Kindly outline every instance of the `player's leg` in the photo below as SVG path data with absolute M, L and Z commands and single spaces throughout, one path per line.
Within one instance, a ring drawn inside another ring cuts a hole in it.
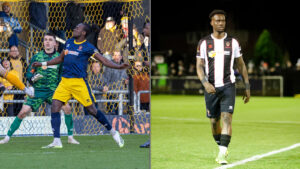
M 63 147 L 62 144 L 60 137 L 60 132 L 61 118 L 60 111 L 62 107 L 64 104 L 65 103 L 59 100 L 53 99 L 51 109 L 51 124 L 53 132 L 54 139 L 52 143 L 46 146 L 42 147 L 43 148 L 61 148 Z
M 221 130 L 222 130 L 220 123 L 220 112 L 221 114 L 220 107 L 220 100 L 217 95 L 217 93 L 215 94 L 210 94 L 206 92 L 203 94 L 205 95 L 206 109 L 206 115 L 210 120 L 211 127 L 212 131 L 212 134 L 217 144 L 220 145 Z
M 119 132 L 112 128 L 112 127 L 108 120 L 105 116 L 104 113 L 102 113 L 99 109 L 98 111 L 93 103 L 92 105 L 85 107 L 88 112 L 93 116 L 112 134 L 113 138 L 121 148 L 124 146 L 124 141 L 122 137 L 120 136 Z
M 30 106 L 23 104 L 22 108 L 18 115 L 16 116 L 7 133 L 7 134 L 4 139 L 0 140 L 0 144 L 4 144 L 9 142 L 10 138 L 18 128 L 19 128 L 22 121 L 32 110 Z
M 213 136 L 215 141 L 216 141 L 217 145 L 220 145 L 221 132 L 222 130 L 220 123 L 220 117 L 215 117 L 217 118 L 210 118 L 211 127 Z
M 81 144 L 76 140 L 74 139 L 73 134 L 73 120 L 71 112 L 71 107 L 67 102 L 62 108 L 62 109 L 64 112 L 65 119 L 65 123 L 67 127 L 68 137 L 68 143 L 73 144 Z
M 53 96 L 51 108 L 51 124 L 53 132 L 54 139 L 52 143 L 47 146 L 41 147 L 44 148 L 63 148 L 62 143 L 60 139 L 60 130 L 61 120 L 60 111 L 65 102 L 66 104 L 71 97 L 70 89 L 69 91 L 68 89 L 68 85 L 69 85 L 65 78 L 62 78 L 62 79 L 55 91 L 54 95 Z
M 219 150 L 220 164 L 227 164 L 227 162 L 225 159 L 227 155 L 228 151 L 228 147 L 231 140 L 232 132 L 232 115 L 234 110 L 235 100 L 235 88 L 234 84 L 232 84 L 223 87 L 221 93 L 222 93 L 221 96 L 222 97 L 220 105 L 221 105 L 221 113 L 222 129 L 221 133 Z
M 24 91 L 29 97 L 34 97 L 34 89 L 31 87 L 27 88 L 22 81 L 20 81 L 18 77 L 13 74 L 12 73 L 5 70 L 1 64 L 0 66 L 0 76 L 8 80 L 8 81 L 19 89 Z
M 104 114 L 104 113 L 99 110 L 97 110 L 94 103 L 96 99 L 87 81 L 86 81 L 82 79 L 78 81 L 76 81 L 76 86 L 74 86 L 72 92 L 72 96 L 84 106 L 89 113 L 90 114 L 96 118 L 112 135 L 114 140 L 116 141 L 120 148 L 124 146 L 124 141 L 120 135 L 119 132 L 112 128 L 111 124 L 110 123 Z

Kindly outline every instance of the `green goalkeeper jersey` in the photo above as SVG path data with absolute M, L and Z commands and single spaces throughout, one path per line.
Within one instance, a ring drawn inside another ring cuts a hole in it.
M 29 65 L 26 72 L 26 77 L 28 81 L 32 84 L 35 89 L 35 90 L 42 91 L 48 91 L 50 90 L 55 91 L 61 79 L 62 66 L 61 64 L 46 66 L 39 67 L 33 68 L 32 65 L 35 62 L 45 62 L 53 59 L 54 58 L 59 56 L 59 52 L 54 52 L 50 54 L 46 54 L 44 50 L 31 57 L 30 65 Z M 32 81 L 32 77 L 37 74 L 41 74 L 43 77 L 35 82 L 34 84 Z

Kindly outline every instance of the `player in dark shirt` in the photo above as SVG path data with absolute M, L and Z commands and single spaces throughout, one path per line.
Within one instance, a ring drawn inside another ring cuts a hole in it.
M 77 25 L 73 32 L 73 38 L 69 39 L 66 43 L 65 48 L 59 57 L 46 62 L 36 62 L 32 64 L 33 67 L 37 67 L 44 66 L 53 65 L 61 63 L 63 64 L 62 78 L 53 96 L 53 101 L 51 111 L 51 124 L 53 129 L 54 135 L 54 141 L 47 146 L 42 148 L 62 148 L 62 144 L 60 138 L 60 114 L 59 112 L 62 106 L 72 97 L 74 98 L 85 107 L 87 111 L 97 119 L 112 135 L 114 139 L 120 147 L 124 147 L 124 141 L 120 135 L 119 132 L 112 128 L 111 124 L 109 123 L 107 119 L 101 111 L 96 109 L 94 104 L 95 98 L 87 81 L 87 74 L 88 58 L 93 57 L 101 62 L 105 66 L 117 69 L 124 69 L 128 68 L 128 64 L 123 64 L 117 65 L 107 59 L 101 55 L 95 47 L 86 40 L 87 35 L 92 31 L 89 25 L 81 23 Z

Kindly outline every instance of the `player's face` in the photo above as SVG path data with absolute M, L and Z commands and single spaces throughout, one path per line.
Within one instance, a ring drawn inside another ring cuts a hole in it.
M 56 42 L 53 36 L 47 36 L 47 34 L 44 38 L 44 46 L 45 50 L 50 50 L 55 48 Z
M 212 28 L 213 26 L 214 31 L 220 32 L 224 32 L 225 30 L 226 23 L 225 16 L 226 15 L 221 14 L 217 14 L 213 16 L 211 22 Z
M 84 25 L 83 24 L 79 24 L 74 28 L 73 33 L 73 38 L 77 38 L 81 36 L 81 35 L 84 30 Z

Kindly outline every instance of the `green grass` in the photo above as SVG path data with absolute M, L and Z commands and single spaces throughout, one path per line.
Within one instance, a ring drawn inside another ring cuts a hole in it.
M 53 137 L 13 137 L 8 144 L 0 145 L 0 168 L 7 169 L 55 169 L 53 168 L 62 169 L 148 169 L 150 165 L 150 151 L 146 148 L 139 148 L 139 146 L 148 140 L 150 136 L 144 135 L 122 135 L 125 141 L 125 145 L 123 148 L 119 148 L 110 135 L 104 135 L 100 136 L 74 136 L 80 143 L 80 145 L 73 145 L 67 144 L 67 138 L 62 136 L 63 148 L 61 149 L 41 149 L 42 146 L 48 145 L 52 141 Z
M 214 160 L 218 152 L 218 148 L 212 136 L 209 121 L 206 117 L 204 97 L 200 96 L 160 95 L 151 95 L 152 112 L 151 121 L 151 163 L 152 169 L 209 169 L 219 167 Z M 229 148 L 229 156 L 228 161 L 231 163 L 242 160 L 257 155 L 280 149 L 300 142 L 300 99 L 290 98 L 268 97 L 252 97 L 248 104 L 243 104 L 241 97 L 237 97 L 235 110 L 233 118 L 233 136 Z M 254 161 L 232 168 L 251 169 L 300 169 L 300 146 L 298 148 Z

